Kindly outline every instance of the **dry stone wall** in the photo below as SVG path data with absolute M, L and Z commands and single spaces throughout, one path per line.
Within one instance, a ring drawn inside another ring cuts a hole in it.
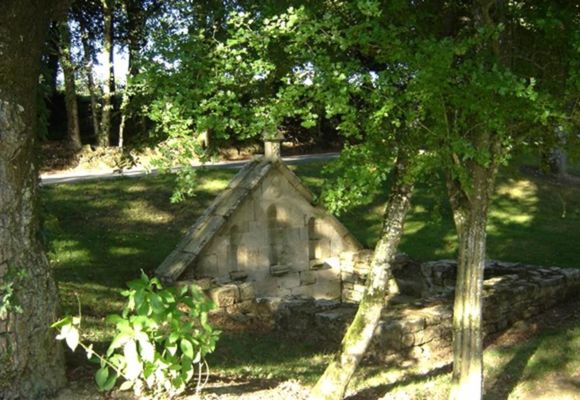
M 369 353 L 381 358 L 394 358 L 430 360 L 438 359 L 450 352 L 452 341 L 452 303 L 456 269 L 456 262 L 452 260 L 442 260 L 424 263 L 419 263 L 401 255 L 393 265 L 394 278 L 389 302 L 384 311 Z M 522 264 L 491 261 L 486 264 L 483 297 L 483 327 L 485 335 L 500 332 L 520 320 L 524 320 L 538 314 L 580 291 L 580 269 L 545 268 Z M 368 269 L 369 253 L 365 251 L 360 254 L 349 254 L 344 259 L 348 262 L 342 272 L 343 285 L 342 294 L 343 303 L 334 307 L 329 307 L 313 300 L 305 300 L 286 309 L 286 314 L 279 316 L 279 326 L 287 333 L 292 326 L 308 327 L 298 335 L 317 335 L 338 342 L 355 313 L 357 297 L 362 292 Z

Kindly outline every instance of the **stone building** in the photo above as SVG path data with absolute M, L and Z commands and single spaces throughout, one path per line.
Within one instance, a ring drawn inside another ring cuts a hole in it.
M 342 253 L 360 251 L 361 245 L 336 218 L 320 207 L 313 205 L 313 196 L 297 177 L 280 159 L 280 139 L 273 139 L 265 142 L 265 155 L 250 162 L 241 170 L 190 229 L 175 249 L 156 270 L 156 275 L 166 283 L 212 278 L 213 283 L 222 286 L 234 283 L 247 282 L 252 284 L 255 297 L 298 295 L 324 299 L 341 299 L 340 258 Z

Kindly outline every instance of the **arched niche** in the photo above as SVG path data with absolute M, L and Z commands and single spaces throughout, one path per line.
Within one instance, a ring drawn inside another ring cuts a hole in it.
M 238 251 L 241 241 L 241 233 L 239 228 L 237 225 L 233 225 L 229 230 L 228 234 L 229 238 L 228 257 L 228 266 L 231 271 L 235 271 L 239 270 L 239 262 Z
M 270 265 L 277 265 L 279 261 L 279 246 L 280 240 L 279 235 L 280 233 L 278 227 L 278 211 L 276 206 L 273 204 L 268 207 L 266 214 L 267 220 L 267 224 L 269 243 L 269 261 Z

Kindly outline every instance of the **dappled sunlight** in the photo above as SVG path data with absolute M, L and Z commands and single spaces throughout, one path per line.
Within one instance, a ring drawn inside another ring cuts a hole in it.
M 206 191 L 210 193 L 214 193 L 217 195 L 219 191 L 223 190 L 228 186 L 229 181 L 225 179 L 205 179 L 197 186 L 196 190 L 201 190 Z
M 168 211 L 162 211 L 145 201 L 132 201 L 127 207 L 123 207 L 120 211 L 120 217 L 131 223 L 163 224 L 171 223 L 175 217 L 174 214 Z
M 52 263 L 64 263 L 81 259 L 90 259 L 92 253 L 87 249 L 82 247 L 82 245 L 79 241 L 71 240 L 55 240 L 52 245 L 58 250 L 51 258 Z
M 517 180 L 512 178 L 503 183 L 499 184 L 496 190 L 496 197 L 493 202 L 489 214 L 488 233 L 493 234 L 500 233 L 502 225 L 511 224 L 516 224 L 524 227 L 528 227 L 534 222 L 535 215 L 538 211 L 539 200 L 538 193 L 538 186 L 532 181 L 525 179 L 521 179 Z
M 496 190 L 496 194 L 502 196 L 506 196 L 514 200 L 522 201 L 526 203 L 531 203 L 536 204 L 538 200 L 537 198 L 538 188 L 537 184 L 527 179 L 518 179 L 518 180 L 511 178 L 507 182 L 499 184 Z
M 141 250 L 137 248 L 131 247 L 122 247 L 116 246 L 118 247 L 112 247 L 109 249 L 109 253 L 114 256 L 124 256 L 137 255 L 141 253 Z

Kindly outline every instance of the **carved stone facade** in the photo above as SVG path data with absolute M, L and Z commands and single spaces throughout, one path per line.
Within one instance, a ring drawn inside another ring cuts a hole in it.
M 313 196 L 294 174 L 275 157 L 263 157 L 252 162 L 241 170 L 190 230 L 177 247 L 156 271 L 157 275 L 166 282 L 195 280 L 207 277 L 212 278 L 218 284 L 228 284 L 234 282 L 251 282 L 258 297 L 310 296 L 319 299 L 341 299 L 340 254 L 357 252 L 362 248 L 356 240 L 337 219 L 319 207 L 312 205 Z

